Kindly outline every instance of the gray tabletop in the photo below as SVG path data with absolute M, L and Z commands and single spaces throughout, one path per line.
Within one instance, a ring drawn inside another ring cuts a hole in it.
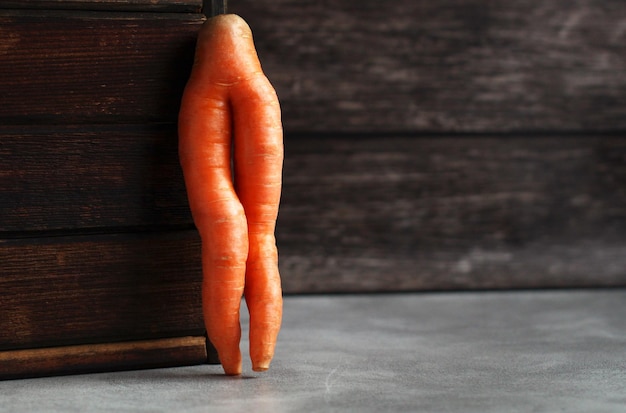
M 339 411 L 372 412 L 626 412 L 626 290 L 592 291 L 496 292 L 312 296 L 286 296 L 284 322 L 274 363 L 267 373 L 252 373 L 249 361 L 244 363 L 244 376 L 235 378 L 223 376 L 219 366 L 199 366 L 8 381 L 0 382 L 0 412 L 316 412 Z M 242 348 L 247 361 L 247 342 L 242 342 Z

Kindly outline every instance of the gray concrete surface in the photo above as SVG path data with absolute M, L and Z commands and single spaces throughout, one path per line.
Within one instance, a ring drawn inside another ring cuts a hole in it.
M 244 366 L 245 374 L 238 378 L 223 377 L 220 366 L 201 366 L 10 381 L 0 382 L 0 412 L 346 412 L 626 412 L 626 290 L 601 291 L 517 292 L 308 296 L 286 298 L 284 323 L 275 360 L 270 371 L 262 374 L 252 372 L 248 361 Z

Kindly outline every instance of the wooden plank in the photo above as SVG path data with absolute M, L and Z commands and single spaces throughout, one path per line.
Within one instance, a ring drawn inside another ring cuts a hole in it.
M 408 290 L 451 288 L 493 288 L 601 286 L 624 285 L 626 268 L 623 236 L 626 232 L 626 141 L 618 136 L 548 136 L 531 138 L 526 136 L 377 136 L 370 139 L 349 135 L 324 138 L 299 136 L 287 140 L 283 194 L 277 232 L 285 292 Z M 59 272 L 56 247 L 77 258 L 86 249 L 81 242 L 68 242 L 59 247 L 53 244 L 67 237 L 51 238 L 46 251 L 36 239 L 5 240 L 1 275 L 25 271 L 36 279 L 42 267 Z M 68 274 L 108 272 L 111 268 L 134 275 L 133 268 L 144 268 L 147 263 L 136 264 L 134 254 L 143 255 L 141 243 L 94 240 L 88 244 L 94 261 L 76 262 Z M 199 272 L 198 240 L 194 230 L 172 244 L 178 253 L 169 252 L 160 242 L 150 242 L 159 252 L 150 253 L 156 273 L 174 271 L 169 260 L 176 257 L 193 271 Z
M 554 1 L 489 2 L 448 0 L 441 2 L 396 2 L 385 6 L 385 19 L 380 16 L 379 1 L 367 0 L 356 5 L 342 0 L 329 8 L 318 2 L 305 5 L 292 0 L 272 1 L 241 1 L 231 4 L 231 11 L 240 13 L 251 23 L 264 67 L 277 89 L 283 105 L 285 127 L 289 131 L 450 131 L 611 130 L 624 129 L 626 122 L 626 57 L 624 35 L 626 13 L 619 0 L 579 2 L 573 5 Z M 70 118 L 69 122 L 109 121 L 122 118 L 173 119 L 191 61 L 193 40 L 201 15 L 166 14 L 159 17 L 130 13 L 104 19 L 103 13 L 83 14 L 18 13 L 5 10 L 0 13 L 3 58 L 0 64 L 1 122 L 8 123 L 56 122 Z
M 207 363 L 209 355 L 206 346 L 206 339 L 203 335 L 182 337 L 136 341 L 117 343 L 104 343 L 7 351 L 0 351 L 0 380 L 20 378 L 83 373 L 191 365 Z
M 204 334 L 200 298 L 201 274 L 199 240 L 194 230 L 169 233 L 120 234 L 4 240 L 0 241 L 0 349 L 5 350 L 136 340 Z
M 109 232 L 115 228 L 139 227 L 149 229 L 191 227 L 192 223 L 177 154 L 177 134 L 175 125 L 112 125 L 0 127 L 0 232 L 5 237 L 30 231 L 50 231 L 88 229 L 92 231 L 107 228 Z
M 355 132 L 382 131 L 463 132 L 621 130 L 626 128 L 626 9 L 621 0 L 594 0 L 571 2 L 551 0 L 486 1 L 482 0 L 398 1 L 382 3 L 378 0 L 321 2 L 303 2 L 299 0 L 239 0 L 230 4 L 229 10 L 242 15 L 251 24 L 264 69 L 276 87 L 282 103 L 286 131 L 294 132 L 350 131 Z
M 277 231 L 285 292 L 408 290 L 436 289 L 606 286 L 625 285 L 626 183 L 626 141 L 620 136 L 585 135 L 579 136 L 412 136 L 395 135 L 363 136 L 340 135 L 332 137 L 300 136 L 287 138 L 283 194 Z M 122 277 L 137 277 L 136 271 L 176 272 L 188 277 L 187 271 L 199 272 L 198 238 L 192 229 L 170 244 L 151 240 L 146 262 L 137 263 L 137 256 L 144 256 L 145 241 L 124 241 L 125 235 L 84 236 L 79 243 L 72 237 L 49 238 L 45 241 L 27 238 L 3 241 L 0 275 L 37 280 L 43 274 L 105 274 L 116 270 Z M 61 266 L 67 255 L 74 257 L 69 270 Z M 85 262 L 80 258 L 86 249 L 92 255 Z M 40 234 L 25 232 L 12 235 L 24 237 Z
M 13 9 L 40 9 L 53 10 L 57 9 L 68 10 L 86 10 L 147 11 L 170 12 L 193 12 L 200 13 L 202 6 L 202 0 L 3 0 L 0 4 L 0 8 Z
M 26 11 L 0 10 L 0 96 L 0 124 L 89 123 L 175 121 L 181 96 L 193 59 L 195 35 L 204 18 L 201 14 L 163 13 L 130 13 Z
M 313 136 L 289 140 L 286 146 L 284 189 L 277 232 L 285 292 L 352 292 L 394 290 L 626 286 L 626 139 L 622 136 L 587 135 L 583 136 L 421 136 L 383 135 L 369 137 L 343 135 L 323 139 Z

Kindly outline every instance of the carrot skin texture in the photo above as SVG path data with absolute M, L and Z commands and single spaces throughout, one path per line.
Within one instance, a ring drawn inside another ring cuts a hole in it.
M 241 374 L 239 307 L 241 298 L 244 293 L 250 316 L 250 353 L 253 371 L 264 371 L 268 369 L 273 356 L 282 318 L 282 294 L 278 264 L 278 253 L 274 235 L 282 184 L 283 141 L 280 108 L 275 91 L 262 71 L 254 46 L 250 29 L 243 19 L 233 14 L 209 18 L 199 32 L 194 65 L 184 92 L 179 115 L 179 153 L 192 214 L 202 240 L 203 285 L 202 289 L 203 313 L 209 339 L 216 348 L 226 375 Z
M 250 315 L 250 353 L 253 371 L 264 371 L 269 368 L 280 327 L 282 315 L 282 295 L 278 265 L 278 254 L 274 235 L 281 193 L 283 149 L 279 102 L 273 89 L 266 77 L 262 75 L 258 75 L 234 87 L 232 91 L 233 107 L 243 109 L 234 113 L 235 137 L 235 180 L 237 192 L 244 207 L 248 221 L 249 249 L 245 281 L 245 296 Z

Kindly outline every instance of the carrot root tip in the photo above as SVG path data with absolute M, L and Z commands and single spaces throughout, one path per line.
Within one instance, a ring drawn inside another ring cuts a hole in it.
M 225 375 L 230 376 L 237 376 L 242 374 L 242 372 L 241 368 L 226 368 L 225 366 L 224 371 Z
M 253 371 L 258 372 L 263 372 L 269 370 L 270 365 L 270 361 L 262 361 L 264 362 L 260 362 L 253 364 L 252 369 Z

